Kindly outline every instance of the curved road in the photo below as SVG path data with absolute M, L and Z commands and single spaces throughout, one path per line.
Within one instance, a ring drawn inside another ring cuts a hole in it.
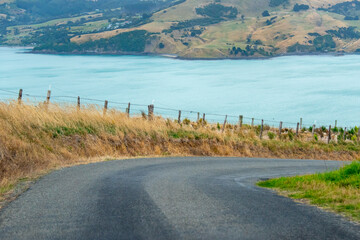
M 280 196 L 269 190 L 256 187 L 254 183 L 260 179 L 285 175 L 302 174 L 327 170 L 324 161 L 255 159 L 237 158 L 177 158 L 139 159 L 104 162 L 67 168 L 54 172 L 42 178 L 27 191 L 0 212 L 0 239 L 175 239 L 348 239 L 360 239 L 360 226 L 347 221 L 337 215 L 295 202 L 287 198 Z M 326 161 L 328 169 L 342 166 L 341 162 Z

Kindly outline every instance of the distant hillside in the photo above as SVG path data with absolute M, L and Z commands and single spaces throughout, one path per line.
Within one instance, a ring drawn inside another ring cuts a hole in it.
M 140 1 L 100 0 L 96 1 L 76 0 L 57 1 L 41 0 L 0 0 L 0 16 L 8 25 L 2 31 L 2 44 L 19 44 L 36 46 L 34 51 L 78 53 L 109 53 L 113 54 L 134 53 L 174 54 L 184 58 L 235 58 L 276 56 L 282 54 L 296 54 L 342 52 L 351 53 L 360 51 L 360 33 L 357 29 L 360 25 L 360 2 L 348 0 L 217 0 Z M 63 6 L 64 11 L 55 11 L 53 15 L 38 6 Z

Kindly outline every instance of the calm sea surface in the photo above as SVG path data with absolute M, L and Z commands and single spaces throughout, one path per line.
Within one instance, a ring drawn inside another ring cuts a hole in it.
M 341 126 L 352 126 L 360 124 L 360 55 L 351 55 L 339 57 L 329 56 L 298 56 L 280 57 L 267 60 L 236 60 L 189 61 L 150 56 L 83 56 L 24 54 L 25 49 L 0 47 L 0 89 L 18 92 L 18 88 L 23 88 L 25 93 L 44 96 L 51 85 L 52 96 L 78 96 L 124 103 L 155 104 L 155 112 L 176 117 L 175 113 L 156 107 L 190 110 L 208 113 L 225 114 L 237 116 L 241 114 L 245 117 L 295 123 L 302 117 L 305 124 L 332 125 L 336 119 Z M 223 117 L 208 114 L 206 118 L 220 121 Z M 11 96 L 0 90 L 0 99 L 6 99 Z M 183 112 L 183 116 L 195 118 L 195 113 Z M 126 105 L 120 105 L 110 102 L 109 107 L 119 107 L 123 109 Z M 134 107 L 132 111 L 138 111 L 141 107 Z M 230 117 L 229 120 L 236 121 L 236 117 Z M 61 100 L 77 101 L 65 98 Z M 272 125 L 277 123 L 267 122 Z

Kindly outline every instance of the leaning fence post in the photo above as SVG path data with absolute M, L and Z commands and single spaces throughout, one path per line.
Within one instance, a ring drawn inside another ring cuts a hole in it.
M 225 118 L 222 129 L 222 132 L 224 132 L 226 125 L 227 119 L 227 115 L 225 115 Z
M 51 92 L 51 90 L 48 90 L 47 93 L 46 103 L 49 104 L 50 100 Z
M 150 120 L 154 119 L 153 118 L 154 105 L 152 104 L 150 105 L 148 105 L 148 119 Z
M 280 121 L 279 128 L 279 135 L 281 135 L 282 131 L 282 127 L 283 123 L 284 122 Z
M 262 118 L 261 122 L 260 135 L 260 139 L 262 139 L 263 131 L 263 125 L 264 121 Z
M 243 115 L 240 115 L 239 118 L 239 127 L 241 128 L 243 124 Z
M 315 123 L 312 128 L 312 134 L 314 137 L 315 129 Z
M 181 110 L 179 110 L 178 117 L 178 122 L 180 125 L 181 121 Z
M 252 128 L 254 125 L 254 118 L 252 118 L 251 125 Z
M 18 99 L 18 103 L 21 104 L 22 99 L 23 89 L 21 89 L 19 90 Z
M 299 132 L 299 122 L 297 124 L 296 131 L 296 135 L 298 138 Z
M 126 112 L 129 117 L 130 115 L 130 103 L 129 101 L 128 106 L 126 109 Z
M 108 107 L 108 102 L 109 101 L 105 100 L 104 105 L 103 114 L 105 115 L 107 111 Z
M 80 105 L 81 107 L 80 100 L 80 96 L 78 96 L 77 101 L 77 109 L 80 110 Z
M 329 125 L 329 130 L 328 141 L 328 145 L 330 143 L 331 137 L 331 125 Z
M 205 125 L 205 113 L 203 113 L 202 124 L 203 125 Z

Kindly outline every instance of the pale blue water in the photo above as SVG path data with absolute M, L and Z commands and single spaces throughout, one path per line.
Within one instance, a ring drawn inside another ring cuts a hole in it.
M 65 95 L 86 97 L 119 102 L 130 102 L 148 105 L 154 103 L 156 112 L 167 114 L 172 113 L 156 107 L 168 107 L 210 113 L 227 114 L 237 116 L 241 114 L 245 117 L 297 123 L 302 116 L 305 124 L 329 125 L 338 119 L 338 125 L 345 126 L 360 125 L 360 55 L 349 55 L 340 57 L 328 56 L 295 56 L 281 57 L 265 60 L 235 60 L 189 61 L 150 56 L 78 56 L 23 54 L 24 49 L 0 47 L 0 89 L 18 92 L 18 88 L 24 88 L 24 93 L 45 96 L 50 84 L 53 95 L 61 96 Z M 208 119 L 219 120 L 224 117 L 207 115 Z M 0 98 L 5 99 L 9 97 L 6 92 L 0 92 Z M 116 105 L 110 102 L 109 107 L 120 107 L 124 109 L 126 105 Z M 195 117 L 197 115 L 184 112 L 182 116 Z M 234 116 L 231 121 L 237 120 Z M 171 114 L 176 117 L 176 112 Z

